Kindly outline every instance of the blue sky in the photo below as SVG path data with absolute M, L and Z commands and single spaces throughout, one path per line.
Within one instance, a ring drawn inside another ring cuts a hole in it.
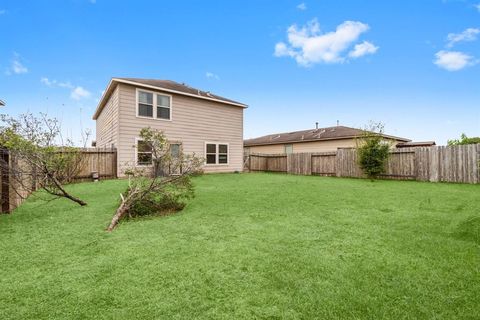
M 245 137 L 249 138 L 265 134 L 313 128 L 317 120 L 321 126 L 335 125 L 338 119 L 342 125 L 361 127 L 371 120 L 384 122 L 388 133 L 419 140 L 436 140 L 440 145 L 464 132 L 471 136 L 480 136 L 480 0 L 352 1 L 315 0 L 307 1 L 108 1 L 104 0 L 20 1 L 0 1 L 0 98 L 8 103 L 2 112 L 12 114 L 43 111 L 62 120 L 66 135 L 78 140 L 81 127 L 94 129 L 95 125 L 91 118 L 101 94 L 111 77 L 137 77 L 175 80 L 243 102 L 250 106 L 245 115 Z

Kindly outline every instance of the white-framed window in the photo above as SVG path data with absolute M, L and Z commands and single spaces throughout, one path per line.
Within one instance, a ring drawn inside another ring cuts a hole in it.
M 136 139 L 136 165 L 139 166 L 151 166 L 153 163 L 153 157 L 152 146 L 148 143 L 140 139 Z
M 229 147 L 228 143 L 206 142 L 205 145 L 205 163 L 208 165 L 220 164 L 227 165 L 229 162 Z
M 170 120 L 171 102 L 171 97 L 169 96 L 157 94 L 156 97 L 157 106 L 157 110 L 156 117 L 159 119 Z
M 178 158 L 180 156 L 181 148 L 181 143 L 171 143 L 169 146 L 170 154 L 174 159 Z
M 156 119 L 163 120 L 171 120 L 172 112 L 172 96 L 165 94 L 161 94 L 141 89 L 137 89 L 137 116 L 140 117 Z
M 293 145 L 291 144 L 285 144 L 284 147 L 284 152 L 285 154 L 289 154 L 293 153 Z
M 139 89 L 138 94 L 138 102 L 137 115 L 143 117 L 148 117 L 152 118 L 153 116 L 153 93 L 149 92 L 141 91 Z

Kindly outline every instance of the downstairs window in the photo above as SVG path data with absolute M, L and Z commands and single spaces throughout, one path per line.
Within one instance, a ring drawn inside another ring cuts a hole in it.
M 152 150 L 152 146 L 148 143 L 144 141 L 138 139 L 137 144 L 137 153 L 136 157 L 137 165 L 142 166 L 148 165 L 152 165 L 153 161 Z
M 206 164 L 228 164 L 229 152 L 228 154 L 229 148 L 228 144 L 224 143 L 206 143 L 205 156 L 206 154 Z

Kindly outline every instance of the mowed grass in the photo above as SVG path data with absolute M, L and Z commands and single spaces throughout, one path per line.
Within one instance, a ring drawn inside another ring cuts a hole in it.
M 289 319 L 478 319 L 480 312 L 480 185 L 438 184 L 398 181 L 377 181 L 265 174 L 223 174 L 198 177 L 194 179 L 197 195 L 182 212 L 171 216 L 142 219 L 123 223 L 112 234 L 104 231 L 117 207 L 119 195 L 128 182 L 120 180 L 73 185 L 68 188 L 90 204 L 83 208 L 65 200 L 46 201 L 33 197 L 10 216 L 0 216 L 0 319 L 250 319 L 254 318 Z

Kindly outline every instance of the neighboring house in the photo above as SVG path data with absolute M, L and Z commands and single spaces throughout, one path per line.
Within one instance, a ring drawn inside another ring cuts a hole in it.
M 124 176 L 123 172 L 126 167 L 152 167 L 152 153 L 139 138 L 139 133 L 142 128 L 149 127 L 163 131 L 170 143 L 173 155 L 181 148 L 185 154 L 194 154 L 205 159 L 204 172 L 227 172 L 242 171 L 243 165 L 243 112 L 247 105 L 181 84 L 173 81 L 126 78 L 112 78 L 105 91 L 99 103 L 93 118 L 96 122 L 96 147 L 101 148 L 117 147 L 118 175 Z
M 285 133 L 272 134 L 244 141 L 244 151 L 246 154 L 255 153 L 264 153 L 268 154 L 289 153 L 314 152 L 324 152 L 335 151 L 339 148 L 343 148 L 356 147 L 356 138 L 363 134 L 363 130 L 339 125 L 333 127 L 312 129 Z M 383 137 L 394 145 L 401 143 L 410 142 L 410 140 L 405 138 L 397 137 L 384 134 Z

